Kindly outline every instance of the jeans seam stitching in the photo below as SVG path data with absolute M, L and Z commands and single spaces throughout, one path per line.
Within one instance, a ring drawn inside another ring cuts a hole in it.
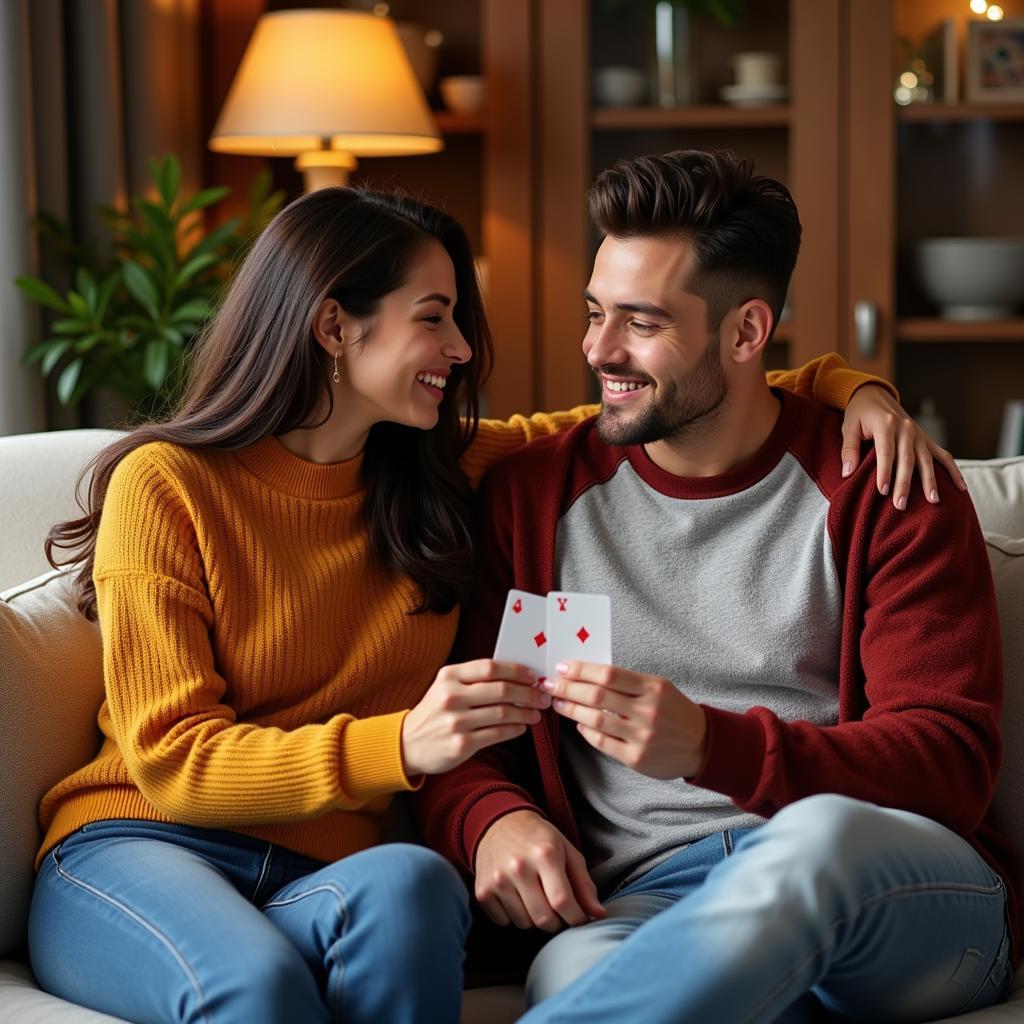
M 340 905 L 344 908 L 344 894 L 340 887 L 333 883 L 321 883 L 309 889 L 300 892 L 281 900 L 273 900 L 263 905 L 263 910 L 275 907 L 290 905 L 308 896 L 326 891 L 334 893 L 338 899 Z
M 274 849 L 273 844 L 268 844 L 267 852 L 264 858 L 260 873 L 255 887 L 253 893 L 251 901 L 255 904 L 262 886 L 268 873 L 270 860 Z
M 333 882 L 319 884 L 311 888 L 294 894 L 286 899 L 270 901 L 261 908 L 265 912 L 268 908 L 289 906 L 308 896 L 323 892 L 330 892 L 336 896 L 338 904 L 338 911 L 341 922 L 341 928 L 338 940 L 333 945 L 340 943 L 345 937 L 349 921 L 349 916 L 347 910 L 345 893 L 343 887 Z M 339 1004 L 344 1000 L 343 992 L 344 980 L 346 966 L 344 958 L 339 955 L 337 961 L 339 967 L 337 978 L 333 983 L 328 978 L 328 985 L 335 990 Z
M 147 930 L 162 944 L 168 949 L 183 971 L 200 999 L 199 1009 L 203 1020 L 209 1022 L 206 1005 L 206 998 L 201 984 L 197 976 L 182 954 L 167 936 L 138 913 L 117 899 L 76 877 L 66 870 L 63 865 L 55 860 L 56 872 L 69 883 L 79 887 L 114 907 Z
M 891 897 L 926 891 L 945 892 L 953 891 L 971 893 L 975 895 L 994 896 L 1004 891 L 1000 881 L 995 887 L 985 887 L 962 883 L 919 883 L 896 887 L 866 899 L 858 904 L 854 911 L 829 923 L 829 929 L 832 934 L 828 942 L 819 944 L 788 972 L 779 981 L 745 1020 L 749 1021 L 754 1020 L 780 989 L 810 961 L 829 945 L 834 944 L 835 930 L 839 925 L 848 923 L 858 917 L 866 908 Z

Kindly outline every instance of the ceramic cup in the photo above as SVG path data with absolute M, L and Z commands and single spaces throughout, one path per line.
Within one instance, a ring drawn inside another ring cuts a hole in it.
M 761 87 L 779 85 L 781 80 L 781 58 L 777 53 L 764 51 L 739 52 L 732 57 L 735 79 L 735 84 L 747 87 Z
M 648 75 L 643 71 L 634 67 L 611 65 L 601 67 L 595 70 L 593 77 L 594 98 L 599 105 L 612 107 L 619 106 L 632 106 L 648 99 Z

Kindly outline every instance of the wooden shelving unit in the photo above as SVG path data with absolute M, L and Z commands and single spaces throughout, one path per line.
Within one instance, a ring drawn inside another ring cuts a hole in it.
M 896 107 L 897 119 L 903 122 L 957 122 L 983 120 L 1003 122 L 1024 122 L 1024 104 L 1016 103 L 960 103 L 958 104 L 914 104 Z
M 596 108 L 591 115 L 591 126 L 596 130 L 612 131 L 635 130 L 664 130 L 702 128 L 747 128 L 785 126 L 790 123 L 791 111 L 787 105 L 772 105 L 743 107 L 720 104 L 708 104 L 672 108 L 638 107 Z
M 1024 342 L 1024 318 L 982 321 L 958 321 L 935 318 L 901 318 L 896 322 L 895 337 L 897 342 L 922 343 L 947 342 Z
M 458 135 L 479 134 L 485 131 L 484 114 L 460 114 L 445 110 L 433 110 L 432 114 L 439 129 L 443 135 Z

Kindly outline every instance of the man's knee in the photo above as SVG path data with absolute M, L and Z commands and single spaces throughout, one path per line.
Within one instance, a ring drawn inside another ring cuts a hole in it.
M 748 842 L 755 844 L 773 843 L 783 849 L 782 858 L 805 870 L 816 863 L 824 867 L 865 854 L 869 856 L 876 852 L 889 824 L 890 812 L 875 805 L 838 794 L 818 794 L 795 802 L 782 809 L 763 826 L 746 836 L 737 846 L 737 852 Z
M 531 965 L 526 982 L 527 1006 L 533 1006 L 563 989 L 606 956 L 637 927 L 637 923 L 628 920 L 606 919 L 566 929 L 556 935 L 542 947 Z

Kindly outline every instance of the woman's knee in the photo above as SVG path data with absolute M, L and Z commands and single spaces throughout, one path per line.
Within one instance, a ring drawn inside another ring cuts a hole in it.
M 395 843 L 376 847 L 355 856 L 365 859 L 360 867 L 366 871 L 358 888 L 365 890 L 377 913 L 394 915 L 410 923 L 417 919 L 438 924 L 453 917 L 464 934 L 469 931 L 470 919 L 468 890 L 454 867 L 438 853 L 417 844 Z M 351 891 L 353 880 L 350 876 L 345 885 Z

